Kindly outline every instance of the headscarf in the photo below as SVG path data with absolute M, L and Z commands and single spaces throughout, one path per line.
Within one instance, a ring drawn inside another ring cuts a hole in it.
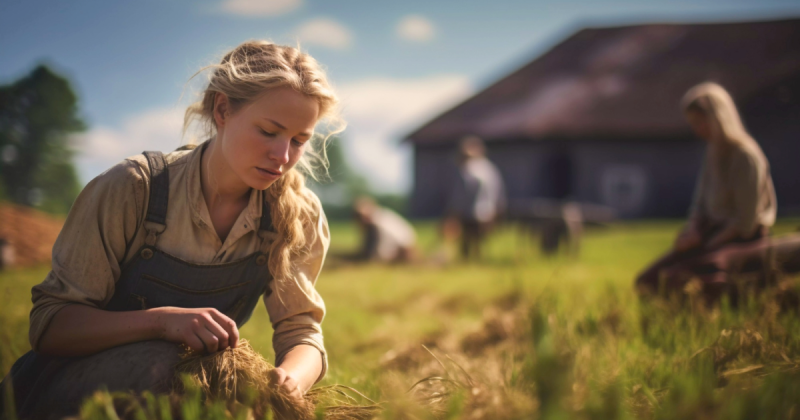
M 745 147 L 757 144 L 746 130 L 744 126 L 731 96 L 723 87 L 716 83 L 710 82 L 705 82 L 690 89 L 684 96 L 681 102 L 681 106 L 685 113 L 692 108 L 698 108 L 711 119 L 712 133 L 727 145 L 737 145 Z

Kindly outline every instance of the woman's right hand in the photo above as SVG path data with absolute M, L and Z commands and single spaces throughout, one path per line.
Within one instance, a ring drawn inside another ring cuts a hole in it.
M 197 351 L 216 352 L 230 347 L 235 348 L 239 340 L 239 333 L 235 322 L 224 314 L 213 308 L 195 308 L 161 307 L 150 309 L 156 316 L 156 323 L 160 331 L 160 338 L 167 341 L 184 344 Z

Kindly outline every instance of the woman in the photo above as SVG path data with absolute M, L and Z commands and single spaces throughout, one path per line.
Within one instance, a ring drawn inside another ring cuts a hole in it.
M 725 89 L 714 83 L 703 83 L 689 90 L 683 98 L 682 105 L 686 118 L 696 135 L 707 142 L 705 161 L 696 189 L 688 223 L 676 240 L 672 251 L 644 271 L 636 280 L 637 287 L 641 293 L 653 293 L 663 287 L 668 291 L 679 289 L 685 280 L 673 273 L 703 271 L 702 265 L 707 261 L 711 261 L 713 254 L 724 255 L 726 247 L 731 244 L 757 241 L 766 237 L 776 218 L 776 198 L 767 160 L 757 143 L 745 130 L 732 99 Z
M 76 200 L 53 250 L 53 268 L 44 282 L 33 288 L 30 339 L 33 350 L 19 359 L 10 372 L 20 418 L 57 417 L 75 413 L 81 399 L 103 384 L 112 389 L 165 391 L 181 344 L 200 351 L 216 352 L 238 344 L 239 331 L 262 296 L 273 324 L 276 365 L 271 381 L 299 398 L 326 373 L 326 359 L 320 326 L 326 307 L 314 287 L 329 245 L 329 229 L 318 198 L 305 187 L 301 170 L 311 169 L 311 158 L 321 157 L 312 148 L 314 129 L 320 119 L 334 117 L 337 100 L 316 60 L 296 49 L 253 40 L 234 48 L 214 67 L 202 100 L 187 109 L 185 124 L 197 119 L 208 127 L 212 139 L 194 149 L 164 154 L 149 152 L 129 158 L 92 180 Z

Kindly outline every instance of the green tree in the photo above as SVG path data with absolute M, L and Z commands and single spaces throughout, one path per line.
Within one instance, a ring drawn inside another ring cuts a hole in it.
M 69 139 L 71 134 L 85 130 L 86 126 L 78 115 L 78 99 L 68 80 L 43 65 L 39 65 L 25 77 L 9 85 L 0 86 L 0 180 L 5 198 L 20 204 L 35 207 L 53 213 L 67 213 L 80 189 L 80 185 L 73 163 L 74 151 L 70 148 Z

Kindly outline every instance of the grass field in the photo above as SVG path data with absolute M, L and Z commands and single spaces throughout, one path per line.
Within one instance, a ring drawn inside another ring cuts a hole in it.
M 602 419 L 625 418 L 800 418 L 800 318 L 795 311 L 780 310 L 768 294 L 750 300 L 734 311 L 727 307 L 705 308 L 691 296 L 684 306 L 664 302 L 642 305 L 632 291 L 632 279 L 641 268 L 668 248 L 680 224 L 674 222 L 642 222 L 588 230 L 578 258 L 540 256 L 535 241 L 511 227 L 500 230 L 488 244 L 483 262 L 472 264 L 396 266 L 332 266 L 325 269 L 317 285 L 328 307 L 324 327 L 330 367 L 323 384 L 347 384 L 381 404 L 383 418 L 595 418 Z M 45 276 L 47 268 L 0 272 L 0 285 L 5 301 L 0 308 L 0 368 L 6 373 L 15 359 L 27 350 L 27 324 L 31 287 Z M 266 312 L 261 304 L 240 334 L 268 359 L 272 360 L 271 329 Z M 332 252 L 346 251 L 356 246 L 356 229 L 350 224 L 332 225 Z M 421 245 L 431 254 L 439 251 L 434 224 L 419 225 Z M 776 229 L 776 234 L 795 230 L 800 220 L 783 220 Z

